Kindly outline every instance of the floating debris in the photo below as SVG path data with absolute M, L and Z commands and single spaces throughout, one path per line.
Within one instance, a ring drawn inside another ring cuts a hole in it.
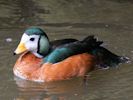
M 74 95 L 76 96 L 79 95 L 75 93 Z
M 12 38 L 6 38 L 6 42 L 12 42 Z
M 130 52 L 133 53 L 133 51 Z
M 107 25 L 106 23 L 105 27 L 109 27 L 108 23 Z

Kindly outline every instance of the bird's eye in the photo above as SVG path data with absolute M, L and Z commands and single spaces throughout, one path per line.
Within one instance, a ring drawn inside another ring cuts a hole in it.
M 34 38 L 30 38 L 30 41 L 34 41 L 36 39 Z

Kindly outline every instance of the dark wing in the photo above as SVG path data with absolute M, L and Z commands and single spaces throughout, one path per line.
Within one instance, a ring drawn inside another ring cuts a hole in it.
M 117 64 L 126 62 L 129 60 L 126 57 L 118 56 L 115 54 L 111 52 L 105 48 L 101 46 L 100 45 L 104 42 L 100 41 L 96 41 L 98 40 L 93 36 L 89 36 L 87 37 L 81 41 L 77 41 L 68 43 L 64 42 L 59 42 L 59 45 L 57 41 L 57 45 L 58 44 L 54 50 L 46 57 L 45 57 L 44 61 L 46 62 L 55 63 L 59 62 L 73 55 L 84 53 L 86 52 L 91 54 L 95 56 L 97 59 L 97 64 L 100 65 L 102 66 L 100 67 L 112 66 L 116 66 Z
M 98 46 L 102 43 L 101 41 L 97 41 L 94 37 L 95 36 L 88 36 L 88 37 L 81 41 L 77 41 L 65 44 L 66 45 L 63 45 L 56 47 L 56 49 L 51 52 L 47 57 L 45 57 L 44 61 L 46 62 L 55 63 L 59 62 L 73 55 L 84 53 L 90 51 Z
M 58 40 L 50 41 L 50 46 L 51 44 L 52 49 L 56 49 L 55 48 L 65 44 L 68 44 L 79 40 L 73 39 L 60 39 L 62 40 Z

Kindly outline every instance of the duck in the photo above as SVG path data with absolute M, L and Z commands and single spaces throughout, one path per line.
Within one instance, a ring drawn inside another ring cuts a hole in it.
M 111 52 L 102 46 L 103 42 L 104 41 L 99 41 L 93 36 L 95 35 L 90 35 L 81 40 L 74 39 L 72 38 L 50 41 L 47 35 L 41 28 L 35 27 L 31 27 L 27 29 L 26 29 L 23 34 L 21 38 L 20 42 L 14 52 L 14 55 L 19 54 L 21 54 L 20 55 L 15 64 L 13 68 L 13 71 L 14 75 L 22 79 L 27 80 L 38 82 L 42 82 L 59 81 L 73 78 L 74 77 L 82 77 L 86 75 L 89 72 L 95 69 L 96 66 L 102 66 L 100 67 L 105 68 L 108 66 L 115 66 L 128 60 L 124 56 L 119 56 Z

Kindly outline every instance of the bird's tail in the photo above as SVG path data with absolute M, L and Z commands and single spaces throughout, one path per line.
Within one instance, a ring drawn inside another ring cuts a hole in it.
M 87 50 L 89 50 L 88 53 L 90 53 L 95 56 L 97 61 L 97 65 L 101 66 L 99 67 L 105 67 L 103 68 L 107 67 L 110 67 L 118 65 L 120 63 L 124 63 L 128 61 L 129 59 L 127 57 L 119 56 L 111 52 L 105 48 L 100 45 L 104 42 L 103 41 L 99 41 L 95 38 L 93 37 L 95 36 L 89 36 L 87 37 L 83 40 L 82 41 L 82 42 L 87 43 L 90 48 Z
M 98 47 L 91 51 L 94 56 L 95 54 L 97 61 L 97 65 L 104 68 L 108 67 L 112 67 L 118 65 L 120 63 L 124 63 L 128 61 L 129 59 L 127 57 L 119 56 L 111 52 L 105 48 L 100 46 L 101 47 Z

